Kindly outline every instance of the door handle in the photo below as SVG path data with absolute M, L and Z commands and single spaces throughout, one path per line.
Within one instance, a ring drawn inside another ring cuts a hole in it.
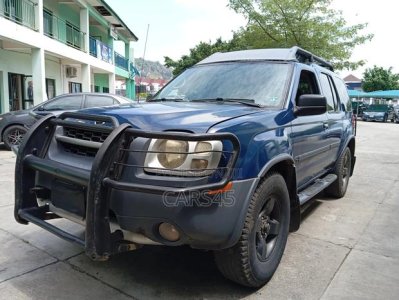
M 330 128 L 329 127 L 329 126 L 328 122 L 324 122 L 323 124 L 323 128 L 326 129 Z

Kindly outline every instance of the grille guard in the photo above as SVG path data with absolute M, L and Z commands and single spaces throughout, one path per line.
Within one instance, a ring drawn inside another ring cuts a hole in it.
M 196 134 L 169 132 L 149 132 L 133 129 L 130 124 L 119 125 L 115 118 L 104 116 L 85 115 L 78 113 L 65 113 L 57 118 L 51 115 L 41 118 L 26 135 L 18 151 L 15 169 L 15 199 L 14 216 L 19 223 L 26 224 L 31 222 L 49 231 L 66 240 L 77 243 L 85 248 L 86 254 L 94 260 L 107 260 L 112 254 L 132 249 L 132 245 L 123 240 L 123 235 L 121 231 L 111 233 L 109 221 L 109 192 L 111 188 L 129 191 L 135 191 L 147 193 L 185 193 L 207 189 L 212 190 L 223 188 L 232 179 L 234 167 L 238 157 L 240 145 L 236 136 L 230 133 Z M 133 137 L 194 141 L 227 140 L 231 143 L 233 149 L 226 166 L 226 171 L 219 182 L 199 185 L 182 188 L 141 184 L 119 181 L 115 175 L 118 171 L 114 164 L 122 159 L 120 151 L 123 146 L 130 145 Z M 39 206 L 34 192 L 36 172 L 41 172 L 87 187 L 86 208 L 86 217 L 85 240 L 73 236 L 45 221 L 59 217 L 48 210 L 48 207 Z M 76 126 L 80 128 L 102 130 L 111 132 L 99 149 L 94 159 L 89 177 L 62 164 L 46 159 L 45 157 L 53 138 L 57 125 Z M 94 125 L 72 122 L 65 119 L 72 118 L 94 121 L 111 122 L 114 128 L 100 125 Z

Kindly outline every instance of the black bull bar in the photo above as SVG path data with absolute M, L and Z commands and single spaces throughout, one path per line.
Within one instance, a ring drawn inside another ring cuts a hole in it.
M 77 113 L 65 113 L 57 118 L 51 115 L 41 118 L 28 132 L 18 150 L 15 169 L 15 200 L 14 215 L 16 220 L 22 224 L 33 223 L 68 241 L 72 242 L 84 247 L 86 254 L 94 260 L 106 260 L 113 254 L 134 249 L 134 244 L 123 239 L 123 233 L 119 230 L 111 232 L 109 220 L 109 190 L 114 189 L 159 194 L 166 192 L 178 194 L 204 190 L 215 190 L 225 187 L 232 178 L 233 171 L 240 149 L 240 145 L 236 136 L 230 133 L 200 134 L 195 134 L 175 132 L 150 132 L 133 129 L 130 124 L 119 124 L 113 117 L 88 115 Z M 232 151 L 221 180 L 207 184 L 185 187 L 178 187 L 158 186 L 119 181 L 117 176 L 112 175 L 115 168 L 115 162 L 121 159 L 121 149 L 126 146 L 128 139 L 134 137 L 193 141 L 228 140 L 232 146 Z M 48 205 L 39 206 L 36 197 L 39 188 L 35 186 L 35 178 L 38 171 L 66 181 L 85 187 L 86 194 L 85 217 L 85 233 L 83 238 L 71 234 L 46 221 L 60 217 L 51 211 Z M 94 158 L 89 176 L 84 171 L 47 159 L 46 155 L 54 136 L 56 127 L 66 125 L 78 128 L 99 128 L 104 131 L 109 130 L 109 134 L 98 150 Z M 68 117 L 103 123 L 111 121 L 113 128 L 68 121 Z

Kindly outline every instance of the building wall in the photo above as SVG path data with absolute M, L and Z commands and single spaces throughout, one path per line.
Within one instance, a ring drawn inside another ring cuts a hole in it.
M 1 113 L 8 111 L 9 92 L 8 87 L 8 74 L 11 73 L 19 74 L 27 76 L 32 76 L 32 57 L 30 53 L 23 53 L 19 52 L 0 49 L 0 72 L 2 72 L 2 81 L 1 79 L 2 87 L 0 96 L 1 102 Z M 53 79 L 55 80 L 56 90 L 56 95 L 59 95 L 65 92 L 63 86 L 64 79 L 62 75 L 61 64 L 59 59 L 51 56 L 46 56 L 45 61 L 45 66 L 46 78 Z
M 106 74 L 94 74 L 94 81 L 93 86 L 97 86 L 100 88 L 99 92 L 103 92 L 103 88 L 109 88 L 109 76 Z
M 71 4 L 61 3 L 57 3 L 57 1 L 56 1 L 46 0 L 48 1 L 44 1 L 43 7 L 51 11 L 54 15 L 64 20 L 66 20 L 72 24 L 78 27 L 80 26 L 80 16 L 79 12 L 78 12 L 71 7 Z
M 81 65 L 69 64 L 67 65 L 62 65 L 62 69 L 63 87 L 63 93 L 69 93 L 69 85 L 71 82 L 76 83 L 82 83 L 82 72 Z M 76 68 L 76 77 L 70 78 L 67 77 L 66 74 L 67 73 L 66 68 L 68 67 L 72 67 Z
M 59 60 L 59 59 L 52 57 L 50 58 L 46 58 L 45 65 L 46 74 L 46 78 L 55 80 L 55 83 L 56 95 L 59 95 L 65 93 L 63 89 L 63 82 L 64 80 L 62 74 L 61 64 Z
M 84 0 L 80 1 L 67 1 L 37 0 L 36 13 L 33 17 L 36 21 L 36 26 L 29 22 L 30 28 L 18 25 L 12 21 L 0 16 L 0 46 L 6 48 L 13 49 L 13 51 L 0 49 L 0 111 L 4 114 L 9 108 L 8 73 L 15 73 L 28 76 L 33 74 L 34 95 L 35 105 L 46 99 L 45 82 L 46 78 L 55 80 L 55 93 L 58 95 L 69 92 L 69 82 L 84 83 L 85 90 L 96 85 L 101 87 L 100 91 L 107 87 L 112 94 L 115 85 L 112 78 L 116 75 L 131 83 L 128 87 L 133 90 L 131 94 L 134 98 L 134 83 L 129 78 L 129 73 L 116 67 L 113 61 L 106 61 L 101 57 L 90 56 L 88 44 L 85 51 L 76 49 L 67 44 L 65 37 L 53 35 L 54 39 L 43 34 L 43 7 L 51 11 L 54 16 L 67 21 L 78 27 L 89 35 L 101 37 L 102 42 L 114 48 L 114 42 L 109 33 L 109 27 L 107 19 L 98 14 L 90 4 Z M 77 69 L 77 76 L 73 78 L 66 78 L 66 67 L 70 64 Z M 121 36 L 125 43 L 125 52 L 119 53 L 132 59 L 132 51 L 129 47 L 129 43 L 126 37 Z M 95 26 L 89 26 L 88 16 L 93 22 L 93 18 L 101 25 Z M 25 19 L 32 18 L 32 14 L 28 14 Z M 65 28 L 65 24 L 60 26 L 61 30 Z M 53 29 L 57 28 L 54 21 Z M 82 79 L 82 69 L 84 77 Z
M 109 45 L 108 43 L 110 38 L 108 33 L 105 29 L 101 27 L 101 29 L 96 26 L 90 26 L 90 36 L 92 36 L 98 39 L 102 42 L 110 46 L 113 46 L 111 45 L 113 44 Z

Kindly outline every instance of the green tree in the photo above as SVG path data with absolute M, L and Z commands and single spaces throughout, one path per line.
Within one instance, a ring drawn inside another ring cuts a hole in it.
M 241 29 L 240 33 L 245 42 L 253 48 L 273 48 L 298 46 L 307 50 L 332 62 L 336 69 L 354 69 L 364 64 L 364 61 L 350 61 L 351 54 L 355 46 L 360 45 L 372 39 L 373 34 L 362 34 L 362 31 L 366 28 L 367 24 L 360 24 L 349 26 L 343 17 L 342 12 L 331 8 L 331 0 L 229 0 L 230 7 L 237 12 L 245 16 L 248 21 L 247 27 Z
M 168 67 L 173 68 L 173 73 L 175 76 L 179 74 L 186 69 L 190 67 L 212 54 L 218 52 L 224 52 L 237 50 L 245 48 L 241 43 L 241 39 L 236 33 L 230 41 L 224 41 L 219 37 L 214 43 L 208 42 L 201 42 L 193 48 L 191 49 L 189 55 L 183 55 L 179 60 L 175 61 L 168 57 L 164 57 L 165 61 L 165 65 Z
M 382 90 L 395 90 L 399 89 L 399 83 L 398 85 L 399 78 L 399 74 L 392 73 L 392 67 L 385 69 L 382 67 L 373 66 L 375 67 L 367 69 L 366 70 L 363 75 L 363 80 L 362 87 L 364 91 L 368 92 Z
M 331 0 L 229 0 L 229 6 L 235 11 L 245 16 L 248 21 L 247 25 L 234 33 L 232 41 L 223 41 L 219 39 L 214 43 L 206 43 L 202 42 L 190 50 L 190 54 L 182 56 L 177 62 L 165 56 L 165 65 L 174 68 L 173 74 L 177 75 L 187 68 L 213 53 L 237 50 L 267 48 L 288 48 L 294 46 L 299 46 L 333 63 L 335 69 L 355 69 L 364 64 L 364 60 L 350 61 L 351 54 L 354 48 L 372 39 L 373 34 L 363 34 L 367 24 L 348 25 L 343 17 L 342 12 L 331 8 Z

